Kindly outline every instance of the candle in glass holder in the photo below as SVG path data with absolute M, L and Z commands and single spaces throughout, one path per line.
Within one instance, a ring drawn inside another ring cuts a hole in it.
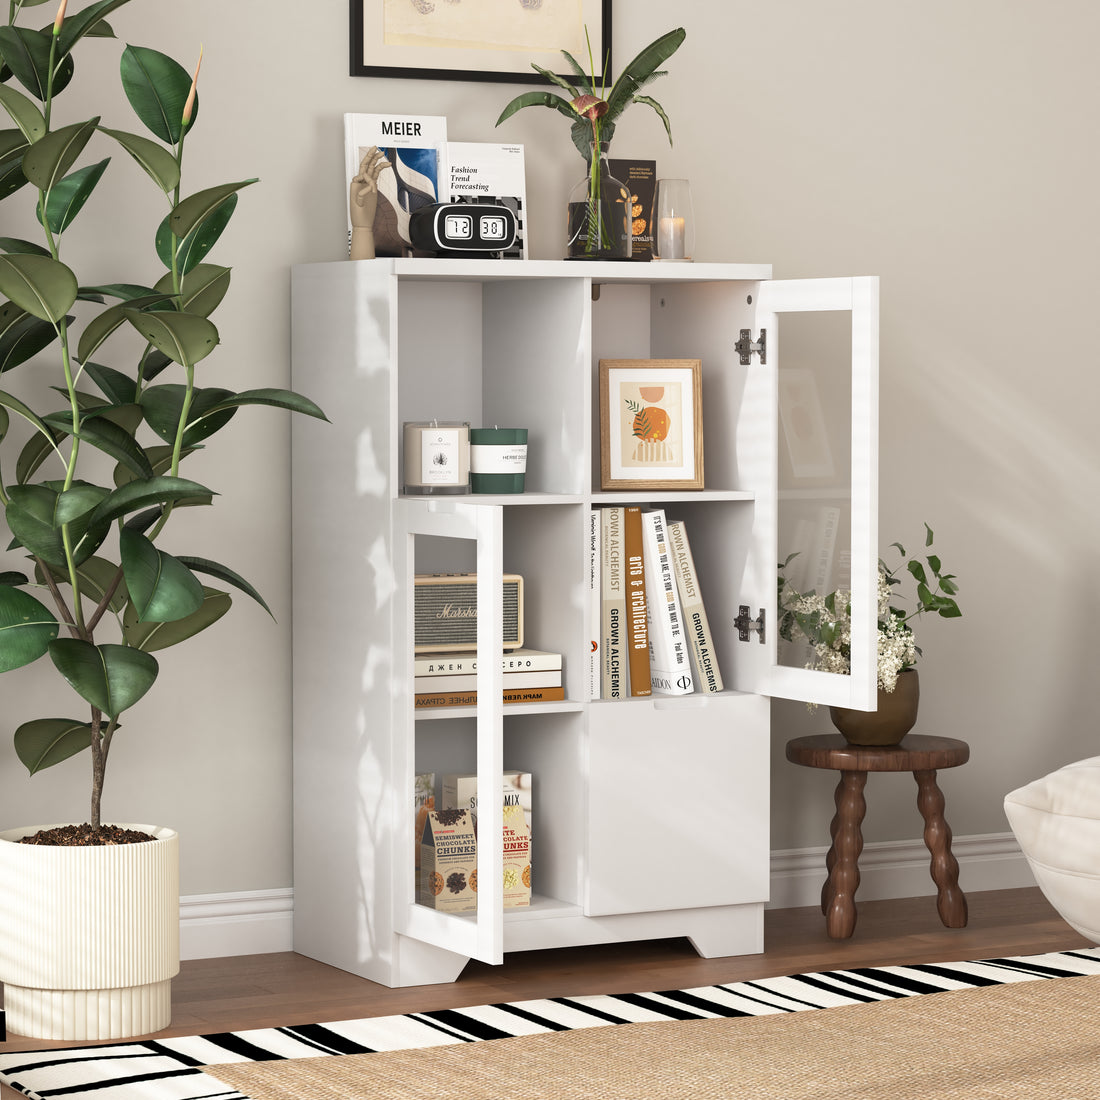
M 653 260 L 678 262 L 690 262 L 693 256 L 695 231 L 690 182 L 684 179 L 661 178 L 657 181 L 654 195 L 652 223 L 656 230 L 653 255 Z
M 470 434 L 471 442 L 471 480 L 473 493 L 519 493 L 524 492 L 527 451 L 528 428 L 504 428 L 494 427 L 472 429 Z
M 685 257 L 685 217 L 671 216 L 660 218 L 658 228 L 658 253 L 661 259 L 681 259 Z
M 470 466 L 469 423 L 433 420 L 429 422 L 406 422 L 403 426 L 403 490 L 406 494 L 423 495 L 463 494 L 469 492 Z

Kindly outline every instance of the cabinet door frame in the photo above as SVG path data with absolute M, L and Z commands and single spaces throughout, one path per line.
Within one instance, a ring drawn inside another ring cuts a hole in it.
M 770 424 L 770 444 L 764 453 L 756 433 L 750 460 L 756 496 L 753 535 L 744 578 L 745 602 L 752 618 L 764 610 L 764 642 L 758 644 L 758 634 L 738 645 L 733 655 L 733 687 L 774 697 L 873 711 L 877 700 L 878 449 L 879 283 L 877 276 L 818 279 L 770 280 L 760 282 L 756 321 L 758 330 L 767 331 L 767 365 L 751 368 L 761 372 L 743 411 L 750 419 Z M 850 521 L 852 617 L 851 674 L 847 676 L 778 664 L 777 568 L 778 562 L 778 365 L 782 314 L 825 312 L 851 313 L 851 484 Z
M 474 540 L 477 548 L 477 644 L 479 653 L 503 652 L 503 507 L 436 498 L 412 500 L 405 498 L 395 501 L 395 677 L 391 721 L 396 784 L 395 805 L 389 819 L 395 826 L 397 852 L 413 851 L 413 804 L 416 722 L 413 693 L 403 686 L 414 682 L 414 618 L 415 538 L 421 535 Z M 492 965 L 503 962 L 503 844 L 481 844 L 478 853 L 478 898 L 476 914 L 450 914 L 417 903 L 413 860 L 397 858 L 394 862 L 394 927 L 397 932 Z M 503 759 L 502 662 L 478 661 L 476 720 L 476 758 L 479 836 L 503 836 L 503 807 L 500 793 Z

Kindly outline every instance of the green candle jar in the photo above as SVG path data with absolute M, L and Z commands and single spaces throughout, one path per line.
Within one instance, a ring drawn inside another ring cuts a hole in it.
M 470 429 L 470 454 L 471 488 L 473 493 L 523 493 L 525 486 L 528 428 L 503 428 L 496 427 Z

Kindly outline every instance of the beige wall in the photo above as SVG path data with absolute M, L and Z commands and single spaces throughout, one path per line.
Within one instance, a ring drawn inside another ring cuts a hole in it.
M 923 520 L 933 523 L 945 562 L 961 577 L 964 619 L 922 627 L 922 730 L 967 737 L 973 762 L 943 779 L 956 835 L 1003 832 L 1003 792 L 1053 766 L 1100 751 L 1091 715 L 1092 645 L 1098 600 L 1090 584 L 1100 527 L 1090 508 L 1097 490 L 1097 374 L 1094 341 L 1098 89 L 1092 52 L 1100 31 L 1100 9 L 1086 0 L 862 0 L 683 3 L 674 18 L 657 0 L 616 0 L 615 48 L 619 66 L 678 17 L 689 38 L 653 92 L 672 116 L 676 146 L 670 151 L 654 114 L 634 107 L 619 125 L 616 154 L 657 156 L 659 173 L 690 177 L 701 221 L 698 259 L 772 262 L 777 277 L 875 273 L 882 277 L 881 526 L 883 542 L 918 538 Z M 188 144 L 186 191 L 258 174 L 214 258 L 234 266 L 234 288 L 217 317 L 224 346 L 200 368 L 205 382 L 237 388 L 288 381 L 288 268 L 294 263 L 341 258 L 345 231 L 341 115 L 346 111 L 443 113 L 455 140 L 506 140 L 526 143 L 533 257 L 557 258 L 560 203 L 579 169 L 560 116 L 531 110 L 494 131 L 493 120 L 518 88 L 496 84 L 348 78 L 346 3 L 136 0 L 111 18 L 126 40 L 166 50 L 189 67 L 201 41 L 205 45 L 200 122 Z M 241 469 L 210 480 L 226 499 L 209 517 L 207 551 L 248 574 L 270 599 L 278 626 L 244 600 L 207 640 L 169 652 L 155 698 L 134 710 L 118 744 L 105 800 L 109 817 L 172 823 L 183 831 L 183 893 L 195 895 L 290 885 L 289 530 L 287 423 L 281 415 L 245 409 L 234 442 Z M 776 705 L 773 847 L 820 845 L 831 812 L 831 779 L 785 765 L 781 746 L 790 733 L 823 727 L 796 705 Z M 84 759 L 28 780 L 6 739 L 0 743 L 0 825 L 70 819 L 84 809 Z M 111 253 L 148 237 L 163 211 L 145 201 L 142 178 L 120 153 L 111 169 L 132 190 L 116 248 L 89 257 L 98 279 L 119 278 Z M 865 831 L 868 841 L 916 836 L 910 780 L 880 776 Z M 47 700 L 3 680 L 5 726 L 37 713 Z M 111 59 L 107 77 L 82 72 L 84 86 L 117 84 L 114 43 L 94 44 Z M 184 673 L 205 679 L 201 692 L 183 684 Z M 128 126 L 121 100 L 109 124 Z M 115 217 L 105 202 L 94 215 Z

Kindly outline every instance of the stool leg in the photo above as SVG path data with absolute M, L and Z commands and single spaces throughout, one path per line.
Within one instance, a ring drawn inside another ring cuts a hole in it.
M 859 771 L 843 771 L 835 793 L 836 814 L 833 844 L 830 853 L 832 861 L 826 886 L 826 930 L 831 939 L 847 939 L 853 934 L 857 915 L 854 897 L 860 881 L 858 861 L 863 845 L 861 826 L 866 810 L 866 804 L 863 794 L 867 773 Z
M 961 928 L 967 926 L 968 910 L 965 896 L 958 884 L 959 866 L 951 851 L 952 834 L 944 816 L 945 799 L 937 783 L 935 770 L 913 772 L 918 786 L 918 806 L 925 822 L 924 841 L 931 855 L 930 873 L 938 889 L 937 908 L 942 923 L 948 928 Z
M 830 835 L 831 845 L 826 858 L 826 867 L 827 873 L 821 894 L 821 909 L 823 914 L 827 913 L 832 900 L 832 887 L 831 876 L 837 860 L 836 849 L 836 838 L 841 819 L 839 807 L 842 795 L 843 779 L 840 780 L 835 796 L 836 810 L 830 824 Z

